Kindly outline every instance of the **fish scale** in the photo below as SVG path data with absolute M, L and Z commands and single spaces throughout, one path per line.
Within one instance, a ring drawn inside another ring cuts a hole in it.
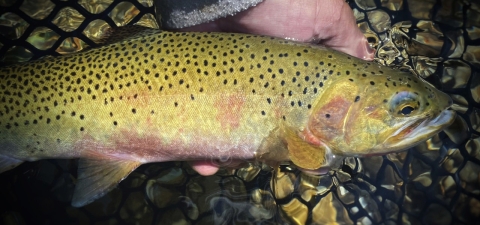
M 291 161 L 300 167 L 310 170 L 329 165 L 333 155 L 352 155 L 357 156 L 401 150 L 427 138 L 439 131 L 453 120 L 455 114 L 445 110 L 451 103 L 448 96 L 416 77 L 321 47 L 268 37 L 243 34 L 209 33 L 175 33 L 148 29 L 139 33 L 113 39 L 121 41 L 76 54 L 59 57 L 48 57 L 29 63 L 0 68 L 0 172 L 12 168 L 22 162 L 48 158 L 81 158 L 79 169 L 79 181 L 72 201 L 75 206 L 84 205 L 108 191 L 140 164 L 160 161 L 217 159 L 256 160 L 267 162 Z M 420 131 L 415 138 L 408 136 Z

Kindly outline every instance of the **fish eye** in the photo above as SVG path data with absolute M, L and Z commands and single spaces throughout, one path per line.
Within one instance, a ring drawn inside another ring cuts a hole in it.
M 390 102 L 390 111 L 396 115 L 397 116 L 402 116 L 400 117 L 408 116 L 406 117 L 415 115 L 417 111 L 420 107 L 420 97 L 415 93 L 410 92 L 406 91 L 402 91 L 404 92 L 399 92 L 395 94 L 392 98 Z
M 411 106 L 405 106 L 401 109 L 401 113 L 404 115 L 408 115 L 412 113 L 415 109 Z

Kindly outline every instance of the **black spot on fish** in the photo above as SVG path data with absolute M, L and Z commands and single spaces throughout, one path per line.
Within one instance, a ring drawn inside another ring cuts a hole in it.
M 330 114 L 325 114 L 325 116 L 326 118 L 330 118 Z
M 360 96 L 356 96 L 356 97 L 354 101 L 354 102 L 358 102 L 360 100 Z
M 372 85 L 375 85 L 374 81 L 370 81 L 371 86 Z

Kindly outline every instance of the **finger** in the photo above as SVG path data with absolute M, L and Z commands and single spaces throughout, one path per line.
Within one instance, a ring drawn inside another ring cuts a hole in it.
M 373 60 L 375 51 L 370 46 L 367 40 L 357 25 L 352 11 L 348 4 L 341 0 L 339 1 L 335 0 L 326 5 L 318 4 L 317 7 L 317 15 L 313 35 L 315 39 L 319 40 L 321 44 L 335 49 L 365 60 Z M 322 13 L 325 12 L 338 12 L 336 13 Z M 323 7 L 327 7 L 327 9 L 320 10 Z M 326 0 L 320 0 L 316 2 L 322 2 Z
M 205 176 L 209 176 L 215 174 L 219 169 L 218 165 L 214 164 L 212 161 L 202 160 L 200 161 L 190 161 L 189 163 L 194 170 L 201 175 Z

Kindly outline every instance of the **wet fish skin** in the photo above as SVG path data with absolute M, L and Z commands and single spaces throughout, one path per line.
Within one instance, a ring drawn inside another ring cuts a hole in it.
M 291 161 L 299 167 L 312 170 L 327 166 L 332 155 L 360 156 L 398 151 L 412 146 L 439 132 L 453 121 L 455 114 L 447 109 L 452 103 L 449 97 L 415 76 L 367 62 L 326 48 L 266 37 L 242 34 L 212 33 L 175 33 L 152 30 L 147 30 L 116 43 L 63 57 L 50 57 L 29 63 L 0 68 L 0 172 L 10 169 L 23 162 L 47 158 L 80 158 L 79 178 L 72 204 L 78 207 L 87 204 L 112 188 L 140 164 L 151 162 L 183 160 L 224 159 L 257 160 L 269 162 Z

